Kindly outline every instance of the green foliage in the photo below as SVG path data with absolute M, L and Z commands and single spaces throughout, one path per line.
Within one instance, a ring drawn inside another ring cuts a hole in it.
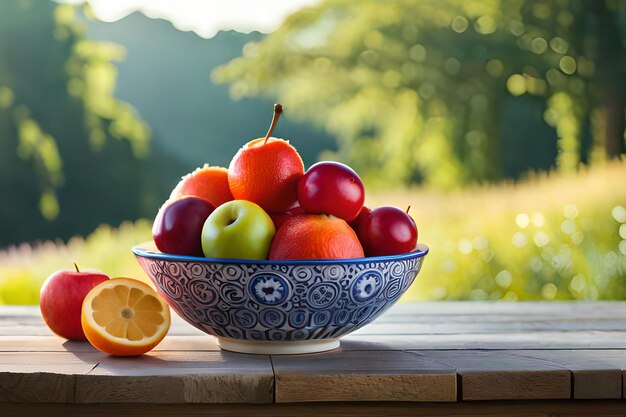
M 327 0 L 317 7 L 302 10 L 289 17 L 280 29 L 261 41 L 247 44 L 242 56 L 213 72 L 215 81 L 231 83 L 231 93 L 236 97 L 267 95 L 279 99 L 291 114 L 319 124 L 338 138 L 339 150 L 323 156 L 346 161 L 362 174 L 368 184 L 386 186 L 419 182 L 447 188 L 509 176 L 506 153 L 522 147 L 510 142 L 536 143 L 541 154 L 555 148 L 556 159 L 543 166 L 528 163 L 512 174 L 519 175 L 530 167 L 546 169 L 555 163 L 563 172 L 577 169 L 582 161 L 612 157 L 624 152 L 624 108 L 626 69 L 624 39 L 626 35 L 626 3 L 615 1 L 554 0 L 513 1 L 489 0 L 403 0 L 394 2 L 338 0 Z M 536 149 L 526 146 L 525 160 L 537 159 Z M 593 146 L 582 146 L 586 135 L 593 139 Z M 542 117 L 548 125 L 533 126 Z
M 2 124 L 5 130 L 10 128 L 13 123 L 19 135 L 18 156 L 32 163 L 38 175 L 42 189 L 40 206 L 43 216 L 50 220 L 58 216 L 57 189 L 63 185 L 63 166 L 57 143 L 57 139 L 42 127 L 37 115 L 52 105 L 65 105 L 68 111 L 67 115 L 85 127 L 84 132 L 92 141 L 94 147 L 102 147 L 108 135 L 130 140 L 135 148 L 146 154 L 149 137 L 149 129 L 137 116 L 130 106 L 113 97 L 116 75 L 112 60 L 121 58 L 122 49 L 118 46 L 98 43 L 84 39 L 82 26 L 75 21 L 73 6 L 27 1 L 7 1 L 0 3 L 0 60 L 6 63 L 0 67 L 0 85 L 10 97 L 1 108 L 6 114 Z M 36 68 L 46 66 L 46 75 L 32 72 L 31 76 L 40 76 L 42 80 L 34 80 L 24 73 L 25 68 Z M 83 114 L 68 103 L 70 95 L 83 102 Z M 46 94 L 46 101 L 41 101 L 41 93 Z
M 117 72 L 114 62 L 124 58 L 125 49 L 116 44 L 90 41 L 84 37 L 82 24 L 77 23 L 74 8 L 49 1 L 0 1 L 0 194 L 3 199 L 0 209 L 0 247 L 13 243 L 48 238 L 67 238 L 76 233 L 86 234 L 99 224 L 152 216 L 182 171 L 177 161 L 150 142 L 150 130 L 130 105 L 114 97 Z
M 105 225 L 100 226 L 86 238 L 74 237 L 66 243 L 49 241 L 34 245 L 24 244 L 0 252 L 0 303 L 11 304 L 39 304 L 39 289 L 47 277 L 55 271 L 63 269 L 72 269 L 75 262 L 82 270 L 95 269 L 102 271 L 110 277 L 129 277 L 150 282 L 148 278 L 140 267 L 130 249 L 133 245 L 151 239 L 151 223 L 146 220 L 141 220 L 134 223 L 127 222 L 115 229 Z
M 419 227 L 419 240 L 430 246 L 431 250 L 417 279 L 403 299 L 408 300 L 470 299 L 511 300 L 567 300 L 626 299 L 626 287 L 622 284 L 626 278 L 626 188 L 610 186 L 615 179 L 626 177 L 626 160 L 571 175 L 541 175 L 517 185 L 504 185 L 476 188 L 445 194 L 419 189 L 408 189 L 369 195 L 367 203 L 371 206 L 393 204 L 401 207 L 412 206 L 411 213 Z M 83 268 L 96 268 L 112 276 L 125 276 L 148 280 L 129 249 L 136 244 L 150 239 L 150 221 L 145 220 L 134 223 L 125 223 L 116 229 L 102 225 L 85 239 L 78 237 L 70 239 L 66 245 L 61 242 L 46 242 L 33 246 L 26 244 L 0 251 L 0 302 L 11 304 L 37 304 L 40 286 L 47 276 L 58 269 L 71 268 L 73 261 Z

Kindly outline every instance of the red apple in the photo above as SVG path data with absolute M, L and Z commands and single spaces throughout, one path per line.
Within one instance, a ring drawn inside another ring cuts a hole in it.
M 66 270 L 58 271 L 49 276 L 40 289 L 40 310 L 45 323 L 52 331 L 62 337 L 72 340 L 86 340 L 81 323 L 81 309 L 84 298 L 92 288 L 109 279 L 109 277 L 101 273 L 91 272 L 79 272 L 77 267 L 76 271 Z
M 356 225 L 356 231 L 364 250 L 365 256 L 369 257 L 376 256 L 396 255 L 410 252 L 414 250 L 416 246 L 418 233 L 414 220 L 406 212 L 394 207 L 382 207 L 372 210 L 370 213 L 364 212 L 362 217 Z
M 172 201 L 166 202 L 156 216 L 152 229 L 153 239 L 158 249 L 164 253 L 203 257 L 201 240 L 202 230 L 206 220 L 215 208 L 208 200 L 193 196 L 188 196 Z
M 363 205 L 365 193 L 363 183 L 357 174 L 348 166 L 337 162 L 326 161 L 317 163 L 310 167 L 298 183 L 298 201 L 306 213 L 321 214 L 330 214 L 349 222 L 353 221 L 357 216 Z

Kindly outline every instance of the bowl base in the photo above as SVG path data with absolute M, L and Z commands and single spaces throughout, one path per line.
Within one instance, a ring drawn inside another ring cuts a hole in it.
M 230 338 L 217 337 L 217 343 L 220 348 L 224 350 L 241 353 L 256 354 L 272 354 L 279 355 L 302 354 L 315 353 L 327 351 L 338 348 L 340 344 L 338 339 L 311 340 L 299 341 L 254 341 L 230 339 Z

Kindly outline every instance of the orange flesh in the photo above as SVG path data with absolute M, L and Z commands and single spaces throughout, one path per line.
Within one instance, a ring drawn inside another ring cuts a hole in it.
M 105 289 L 92 300 L 93 317 L 97 324 L 105 329 L 110 334 L 116 337 L 137 341 L 154 335 L 159 325 L 163 323 L 164 319 L 161 313 L 163 309 L 160 303 L 156 298 L 137 289 L 120 286 L 111 289 Z
M 166 334 L 169 328 L 170 320 L 169 308 L 150 287 L 139 281 L 123 278 L 117 278 L 96 287 L 86 296 L 83 304 L 81 321 L 84 332 L 91 344 L 98 349 L 109 354 L 120 356 L 139 355 L 148 351 L 158 344 Z

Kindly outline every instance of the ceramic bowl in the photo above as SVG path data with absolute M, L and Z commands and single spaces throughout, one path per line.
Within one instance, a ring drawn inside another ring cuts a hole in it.
M 146 243 L 132 249 L 142 267 L 152 280 L 168 304 L 185 320 L 202 331 L 214 336 L 222 349 L 244 353 L 275 354 L 313 353 L 333 349 L 339 346 L 339 338 L 371 322 L 394 304 L 413 282 L 419 272 L 429 248 L 421 244 L 411 253 L 393 256 L 332 260 L 265 261 L 251 260 L 203 258 L 165 254 L 157 251 L 152 244 Z

